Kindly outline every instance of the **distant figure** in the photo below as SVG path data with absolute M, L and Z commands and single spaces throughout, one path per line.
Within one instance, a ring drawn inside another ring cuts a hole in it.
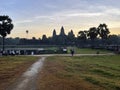
M 120 55 L 120 49 L 119 47 L 118 52 Z
M 31 55 L 34 55 L 34 52 L 32 50 Z
M 71 51 L 71 54 L 73 57 L 74 53 L 74 49 L 69 50 Z
M 20 55 L 20 50 L 17 50 L 16 53 L 16 55 Z
M 99 50 L 98 52 L 97 50 L 96 54 L 100 54 Z
M 2 50 L 0 50 L 0 56 L 2 56 Z

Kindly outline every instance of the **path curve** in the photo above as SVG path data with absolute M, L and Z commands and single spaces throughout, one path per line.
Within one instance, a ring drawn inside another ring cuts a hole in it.
M 36 85 L 38 84 L 36 82 L 38 74 L 39 73 L 41 68 L 42 68 L 43 64 L 43 62 L 45 59 L 45 57 L 43 57 L 36 62 L 24 73 L 23 74 L 19 79 L 20 80 L 18 80 L 11 86 L 6 90 L 37 90 L 36 86 L 37 87 Z

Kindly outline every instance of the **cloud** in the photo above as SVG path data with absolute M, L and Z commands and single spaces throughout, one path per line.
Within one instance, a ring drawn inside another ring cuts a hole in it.
M 120 8 L 115 7 L 111 6 L 106 6 L 100 5 L 102 6 L 96 6 L 96 8 L 95 8 L 92 6 L 89 7 L 92 9 L 94 9 L 94 12 L 100 12 L 105 15 L 105 14 L 108 15 L 120 15 Z
M 1 6 L 5 6 L 3 7 L 15 5 L 17 0 L 10 0 L 12 1 L 6 0 L 1 0 L 0 5 Z
M 103 15 L 100 13 L 69 13 L 71 14 L 67 14 L 64 16 L 73 17 L 91 17 Z
M 120 10 L 118 8 L 112 7 L 103 6 L 99 6 L 95 8 L 90 6 L 90 11 L 89 9 L 87 10 L 88 9 L 84 10 L 72 9 L 67 10 L 57 11 L 53 13 L 51 13 L 39 15 L 39 12 L 38 15 L 31 17 L 31 19 L 23 20 L 15 22 L 18 24 L 31 23 L 31 25 L 36 25 L 34 26 L 40 25 L 38 26 L 43 25 L 58 25 L 56 24 L 65 25 L 63 24 L 68 25 L 68 24 L 71 25 L 85 25 L 83 26 L 88 25 L 92 25 L 96 24 L 94 25 L 104 22 L 104 23 L 115 22 L 119 22 L 119 20 L 117 16 L 115 15 L 120 15 Z M 114 25 L 117 26 L 119 25 L 115 23 Z M 93 8 L 95 9 L 91 11 L 92 8 Z
M 16 24 L 28 23 L 30 23 L 34 21 L 32 20 L 22 20 L 20 21 L 16 21 Z
M 114 8 L 110 8 L 112 9 L 108 9 L 104 12 L 107 14 L 118 15 L 120 15 L 120 9 Z
M 85 2 L 83 3 L 85 4 L 79 4 L 78 2 L 77 6 L 75 3 L 75 5 L 71 3 L 68 4 L 70 7 L 66 6 L 64 5 L 68 5 L 66 4 L 62 4 L 61 6 L 61 4 L 57 6 L 55 3 L 48 3 L 47 5 L 47 3 L 43 5 L 44 7 L 44 8 L 42 7 L 44 11 L 44 13 L 43 13 L 40 8 L 40 12 L 37 12 L 37 15 L 35 15 L 36 13 L 31 14 L 31 16 L 27 19 L 29 20 L 24 20 L 16 22 L 19 24 L 28 23 L 26 24 L 30 23 L 30 25 L 37 26 L 38 24 L 38 27 L 47 25 L 45 26 L 50 25 L 54 25 L 52 26 L 61 25 L 72 25 L 72 26 L 76 25 L 76 26 L 78 25 L 82 27 L 82 26 L 84 27 L 88 26 L 86 27 L 97 25 L 100 23 L 107 23 L 111 25 L 108 26 L 113 27 L 111 24 L 111 22 L 115 27 L 119 26 L 120 18 L 119 20 L 120 14 L 120 9 L 114 6 L 109 5 L 107 6 L 103 4 L 94 4 L 96 5 L 89 4 Z M 117 22 L 113 24 L 112 22 Z M 30 17 L 30 21 L 29 19 Z
M 46 19 L 50 17 L 51 16 L 42 15 L 37 16 L 33 17 L 36 19 L 45 19 L 46 17 Z
M 64 18 L 68 18 L 81 17 L 90 17 L 101 16 L 103 14 L 101 13 L 86 13 L 80 12 L 82 13 L 78 12 L 71 12 L 67 11 L 69 12 L 59 12 L 52 15 L 46 16 L 47 15 L 41 16 L 37 16 L 33 18 L 38 19 L 51 19 L 54 20 L 52 19 L 62 18 L 60 19 Z
M 50 4 L 46 3 L 44 6 L 48 8 L 54 9 L 58 7 L 57 6 L 53 4 L 48 3 Z

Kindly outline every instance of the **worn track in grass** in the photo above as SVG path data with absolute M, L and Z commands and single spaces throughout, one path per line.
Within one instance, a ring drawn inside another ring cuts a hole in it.
M 16 82 L 11 86 L 6 90 L 37 90 L 36 82 L 37 84 L 36 80 L 39 72 L 42 67 L 44 59 L 46 58 L 44 57 L 43 57 L 36 62 L 24 73 L 23 74 L 17 81 L 16 79 Z

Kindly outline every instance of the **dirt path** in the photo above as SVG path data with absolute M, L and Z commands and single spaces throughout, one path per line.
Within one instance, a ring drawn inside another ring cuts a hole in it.
M 74 56 L 104 56 L 107 55 L 105 56 L 110 55 L 116 55 L 113 53 L 108 53 L 106 54 L 74 54 Z M 33 56 L 40 56 L 44 57 L 57 56 L 71 56 L 71 54 L 44 54 L 40 55 L 32 55 Z M 30 56 L 31 56 L 31 55 L 27 55 Z
M 45 61 L 45 57 L 42 57 L 41 59 L 36 62 L 24 73 L 23 74 L 14 84 L 7 89 L 8 90 L 37 90 L 36 86 L 37 88 L 36 84 L 37 85 L 36 81 L 38 74 L 39 73 L 42 66 L 43 64 L 44 59 Z
M 5 90 L 37 90 L 37 80 L 38 74 L 40 71 L 42 67 L 43 63 L 43 62 L 45 59 L 45 57 L 54 56 L 72 56 L 69 54 L 49 54 L 47 55 L 33 55 L 36 56 L 41 56 L 42 58 L 36 62 L 24 73 L 23 74 L 17 81 L 16 79 L 16 82 L 7 89 Z M 96 56 L 97 54 L 76 54 L 73 56 Z M 115 55 L 113 54 L 98 54 L 100 55 Z

